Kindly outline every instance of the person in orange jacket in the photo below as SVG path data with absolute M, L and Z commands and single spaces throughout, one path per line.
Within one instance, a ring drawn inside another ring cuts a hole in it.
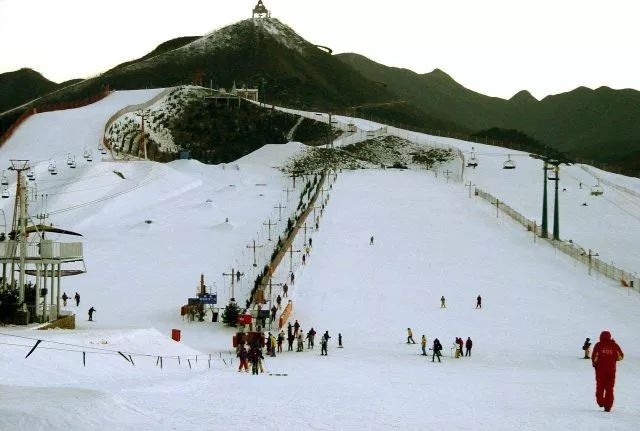
M 612 337 L 610 331 L 603 331 L 600 335 L 600 341 L 595 344 L 591 357 L 596 376 L 596 399 L 598 406 L 604 407 L 605 411 L 609 412 L 613 406 L 614 398 L 614 390 L 617 362 L 623 359 L 624 355 L 621 349 Z

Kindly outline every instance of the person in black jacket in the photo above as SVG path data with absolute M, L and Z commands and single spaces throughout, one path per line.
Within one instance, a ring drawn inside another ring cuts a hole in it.
M 471 351 L 473 344 L 472 340 L 468 337 L 465 344 L 466 352 L 465 351 L 465 356 L 471 356 Z
M 591 345 L 590 338 L 586 338 L 582 348 L 584 352 L 584 359 L 590 359 L 590 349 Z
M 436 356 L 438 358 L 438 362 L 441 362 L 441 358 L 440 360 L 441 354 L 442 346 L 438 338 L 435 338 L 433 342 L 433 348 L 432 346 L 433 353 L 432 358 L 432 362 L 436 362 L 435 361 Z

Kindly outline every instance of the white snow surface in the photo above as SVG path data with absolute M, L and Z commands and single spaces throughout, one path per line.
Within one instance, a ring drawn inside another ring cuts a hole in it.
M 230 353 L 232 330 L 213 322 L 191 323 L 181 319 L 179 309 L 195 292 L 201 272 L 225 305 L 230 295 L 229 278 L 221 275 L 239 267 L 245 274 L 234 293 L 242 304 L 258 271 L 271 253 L 265 221 L 278 222 L 277 204 L 287 205 L 274 232 L 281 232 L 298 202 L 302 179 L 293 192 L 291 180 L 275 168 L 305 147 L 299 143 L 265 147 L 231 164 L 212 166 L 185 159 L 164 165 L 151 162 L 85 162 L 80 153 L 86 146 L 97 145 L 107 118 L 126 105 L 150 99 L 158 92 L 119 92 L 92 106 L 31 117 L 0 150 L 0 160 L 23 156 L 38 161 L 38 194 L 45 189 L 53 223 L 82 233 L 88 274 L 62 279 L 62 291 L 81 293 L 81 305 L 65 307 L 77 315 L 78 331 L 37 331 L 32 328 L 0 327 L 0 430 L 216 429 L 435 430 L 497 430 L 636 429 L 640 414 L 635 398 L 640 381 L 639 295 L 603 277 L 587 275 L 586 268 L 532 237 L 481 200 L 468 198 L 464 186 L 427 171 L 365 170 L 339 173 L 319 225 L 307 265 L 301 267 L 299 254 L 294 254 L 296 282 L 289 291 L 301 329 L 330 333 L 329 357 L 319 356 L 319 349 L 267 358 L 267 371 L 287 376 L 239 374 Z M 588 172 L 573 166 L 562 175 L 563 235 L 601 252 L 619 249 L 615 262 L 637 265 L 637 221 L 618 208 L 624 201 L 607 188 L 603 199 L 591 198 L 576 182 L 581 178 L 590 185 Z M 524 212 L 537 216 L 541 183 L 540 163 L 518 155 L 516 171 L 500 170 L 506 149 L 475 145 L 481 165 L 465 177 Z M 593 372 L 589 361 L 580 360 L 582 341 L 609 328 L 627 355 L 619 365 L 614 410 L 607 415 L 595 406 Z M 416 341 L 425 333 L 429 344 L 438 336 L 447 354 L 455 336 L 474 339 L 473 357 L 434 363 L 419 355 L 419 345 L 406 345 L 406 327 L 412 327 Z M 69 151 L 81 156 L 77 170 L 69 169 L 63 161 Z M 421 137 L 468 150 L 472 144 L 443 138 Z M 284 282 L 290 265 L 288 256 L 277 271 L 274 283 Z M 56 158 L 60 174 L 55 178 L 45 172 L 48 159 Z M 249 244 L 254 240 L 267 247 L 259 249 L 255 269 Z M 172 328 L 183 330 L 180 344 L 168 339 Z M 28 359 L 23 359 L 37 338 L 45 340 Z M 86 322 L 86 309 L 96 307 L 95 322 Z M 477 294 L 483 295 L 483 310 L 474 309 Z M 339 331 L 344 337 L 345 349 L 336 348 Z M 40 201 L 31 203 L 30 213 L 42 210 Z M 571 206 L 587 199 L 588 211 Z M 439 309 L 440 295 L 446 296 L 448 308 Z M 10 199 L 1 206 L 10 220 Z M 116 352 L 132 355 L 135 367 Z M 301 233 L 293 249 L 305 247 Z M 165 358 L 162 370 L 156 364 L 159 356 Z

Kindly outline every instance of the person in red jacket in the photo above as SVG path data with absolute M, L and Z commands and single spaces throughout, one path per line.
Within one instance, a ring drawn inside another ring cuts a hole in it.
M 600 341 L 594 347 L 591 358 L 593 367 L 595 368 L 596 380 L 596 399 L 598 406 L 603 407 L 608 413 L 612 407 L 614 399 L 614 390 L 616 370 L 616 362 L 622 360 L 624 355 L 618 344 L 613 340 L 609 331 L 603 331 L 600 335 Z

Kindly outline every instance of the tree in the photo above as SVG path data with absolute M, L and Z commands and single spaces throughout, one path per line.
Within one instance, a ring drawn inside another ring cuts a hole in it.
M 226 325 L 234 327 L 237 325 L 239 314 L 240 316 L 240 309 L 238 305 L 233 301 L 226 306 L 224 311 L 222 315 L 222 320 Z

